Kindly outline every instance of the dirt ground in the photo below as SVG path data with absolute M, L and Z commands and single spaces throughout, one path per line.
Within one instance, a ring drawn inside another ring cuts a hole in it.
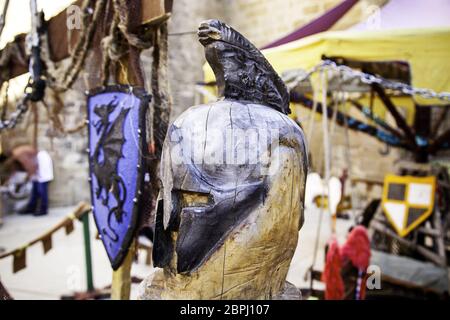
M 73 232 L 67 236 L 63 228 L 53 235 L 53 249 L 44 255 L 42 245 L 38 243 L 27 250 L 27 268 L 22 270 L 15 274 L 12 273 L 12 257 L 0 260 L 0 279 L 15 299 L 59 299 L 63 295 L 68 295 L 76 291 L 82 291 L 86 289 L 85 265 L 82 223 L 77 221 Z M 18 247 L 40 235 L 61 220 L 72 211 L 73 207 L 52 208 L 48 216 L 41 217 L 10 215 L 4 217 L 4 224 L 0 229 L 0 247 L 6 250 L 10 250 Z M 309 287 L 309 279 L 304 277 L 312 263 L 320 214 L 320 209 L 310 209 L 305 211 L 305 223 L 299 234 L 299 239 L 297 248 L 293 258 L 287 280 L 301 288 Z M 96 229 L 91 216 L 90 227 L 94 284 L 96 288 L 103 288 L 111 284 L 112 272 L 105 252 L 100 241 L 95 239 Z M 324 255 L 323 250 L 324 246 L 330 237 L 330 220 L 324 211 L 315 268 L 321 270 L 323 266 Z M 152 267 L 145 264 L 145 257 L 146 253 L 142 251 L 137 262 L 133 264 L 132 275 L 142 279 L 152 271 Z M 347 231 L 351 224 L 350 220 L 338 220 L 337 225 L 338 239 L 343 242 Z M 138 284 L 132 286 L 131 299 L 136 298 L 138 290 Z M 321 288 L 319 283 L 315 288 Z

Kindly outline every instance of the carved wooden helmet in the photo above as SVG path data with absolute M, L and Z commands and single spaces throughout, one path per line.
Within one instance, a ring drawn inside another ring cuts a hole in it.
M 175 120 L 169 128 L 164 145 L 161 166 L 162 188 L 157 207 L 154 247 L 154 264 L 159 267 L 166 267 L 174 273 L 191 274 L 197 271 L 201 277 L 203 268 L 223 250 L 225 245 L 235 248 L 223 256 L 238 268 L 252 262 L 252 253 L 259 257 L 260 268 L 254 269 L 261 273 L 263 269 L 273 268 L 272 273 L 280 272 L 280 281 L 284 282 L 288 266 L 296 247 L 298 231 L 303 222 L 303 202 L 307 165 L 307 154 L 302 129 L 285 114 L 288 109 L 286 98 L 288 94 L 286 88 L 279 77 L 258 50 L 243 37 L 228 26 L 216 20 L 201 23 L 199 31 L 200 40 L 205 46 L 208 58 L 208 51 L 215 50 L 214 57 L 208 59 L 223 87 L 224 99 L 213 103 L 191 107 Z

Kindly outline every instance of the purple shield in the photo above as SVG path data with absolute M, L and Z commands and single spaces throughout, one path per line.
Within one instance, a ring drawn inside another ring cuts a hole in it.
M 133 238 L 138 218 L 141 190 L 143 183 L 143 174 L 141 170 L 144 166 L 145 134 L 145 111 L 149 102 L 149 96 L 145 94 L 144 90 L 126 86 L 109 86 L 90 92 L 87 103 L 89 145 L 88 150 L 89 157 L 91 198 L 96 224 L 112 266 L 115 271 L 121 264 Z

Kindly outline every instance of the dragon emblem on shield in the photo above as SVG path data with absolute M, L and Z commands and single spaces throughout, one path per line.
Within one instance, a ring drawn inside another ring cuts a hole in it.
M 99 105 L 94 107 L 94 113 L 100 118 L 94 125 L 100 137 L 97 143 L 91 162 L 93 166 L 92 170 L 98 181 L 98 185 L 95 191 L 95 196 L 102 201 L 102 205 L 109 206 L 109 196 L 112 195 L 116 201 L 116 205 L 109 209 L 107 220 L 108 225 L 102 229 L 102 233 L 113 241 L 118 241 L 118 236 L 111 224 L 111 219 L 113 215 L 117 222 L 121 223 L 124 212 L 123 205 L 126 199 L 126 187 L 123 180 L 117 172 L 119 159 L 123 157 L 122 150 L 125 140 L 123 132 L 123 125 L 130 109 L 122 109 L 116 119 L 111 123 L 109 119 L 110 114 L 117 108 L 117 101 L 115 100 L 106 105 Z
M 90 182 L 92 207 L 96 225 L 109 258 L 113 269 L 118 268 L 125 256 L 134 234 L 138 219 L 141 192 L 144 182 L 144 175 L 141 170 L 144 166 L 144 159 L 142 152 L 146 147 L 145 135 L 140 133 L 145 131 L 145 112 L 150 98 L 143 89 L 126 86 L 107 86 L 89 94 L 87 103 L 88 119 Z

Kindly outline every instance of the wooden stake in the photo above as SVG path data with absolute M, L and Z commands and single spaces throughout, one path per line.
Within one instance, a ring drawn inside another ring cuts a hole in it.
M 134 259 L 135 253 L 135 240 L 133 240 L 132 244 L 131 244 L 127 254 L 121 266 L 117 270 L 113 271 L 112 287 L 111 292 L 111 300 L 130 300 L 131 282 L 131 269 L 132 263 Z
M 37 151 L 38 145 L 38 128 L 39 120 L 38 111 L 38 107 L 36 103 L 32 103 L 32 108 L 34 115 L 34 120 L 33 135 L 33 139 L 32 144 L 33 142 L 33 146 Z
M 1 193 L 0 195 L 0 227 L 2 226 L 3 222 L 3 201 Z M 3 151 L 2 144 L 2 135 L 0 135 L 0 155 Z M 0 184 L 1 186 L 4 182 L 0 177 Z M 1 287 L 1 283 L 0 285 Z
M 134 239 L 130 245 L 128 252 L 121 266 L 117 270 L 113 271 L 113 275 L 111 293 L 111 300 L 130 300 L 131 282 L 131 269 L 135 254 L 136 248 L 136 239 Z M 136 84 L 136 76 L 130 68 L 130 55 L 125 55 L 120 61 L 116 76 L 119 84 L 128 84 L 132 85 Z

